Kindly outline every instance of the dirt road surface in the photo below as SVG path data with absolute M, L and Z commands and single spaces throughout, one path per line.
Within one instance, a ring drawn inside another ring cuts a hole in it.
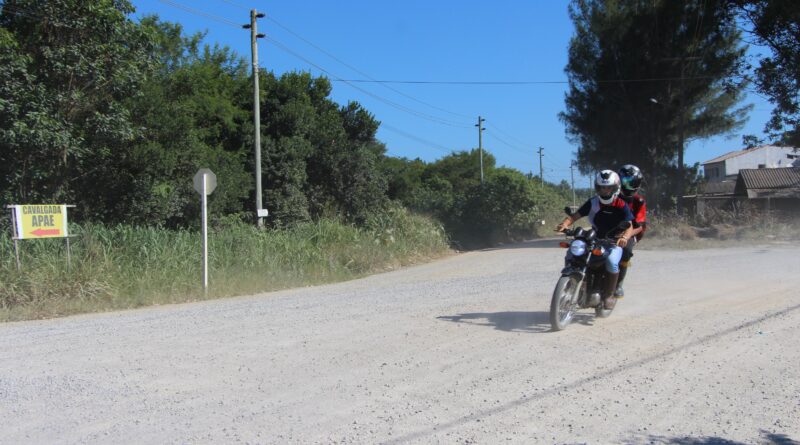
M 0 443 L 526 443 L 791 444 L 800 441 L 800 270 L 797 250 L 785 245 L 680 251 L 638 251 L 626 287 L 627 294 L 609 319 L 597 319 L 588 311 L 563 332 L 550 332 L 547 311 L 564 252 L 552 242 L 540 241 L 491 250 L 461 254 L 431 263 L 345 283 L 208 302 L 0 325 Z

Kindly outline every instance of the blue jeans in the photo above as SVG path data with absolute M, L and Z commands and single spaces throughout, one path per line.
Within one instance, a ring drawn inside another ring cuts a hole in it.
M 607 272 L 612 273 L 619 273 L 619 263 L 622 257 L 623 251 L 623 247 L 615 246 L 608 250 L 604 253 L 605 259 L 605 267 Z
M 606 248 L 603 254 L 605 261 L 605 268 L 608 273 L 619 273 L 619 264 L 623 254 L 623 249 L 616 245 L 610 248 Z M 568 250 L 567 252 L 566 261 L 569 262 L 573 254 Z

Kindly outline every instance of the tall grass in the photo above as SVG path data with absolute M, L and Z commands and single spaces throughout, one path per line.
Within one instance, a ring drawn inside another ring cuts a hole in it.
M 201 234 L 193 231 L 124 226 L 107 227 L 99 225 L 71 226 L 70 231 L 78 235 L 72 241 L 72 267 L 67 267 L 63 239 L 20 241 L 22 270 L 17 272 L 12 242 L 7 231 L 0 232 L 0 321 L 51 317 L 76 313 L 128 308 L 245 294 L 350 279 L 374 272 L 386 270 L 448 253 L 448 244 L 443 229 L 433 221 L 400 209 L 394 209 L 369 220 L 366 228 L 358 228 L 331 220 L 302 224 L 286 230 L 261 230 L 239 223 L 230 223 L 209 233 L 209 292 L 204 295 L 201 285 Z

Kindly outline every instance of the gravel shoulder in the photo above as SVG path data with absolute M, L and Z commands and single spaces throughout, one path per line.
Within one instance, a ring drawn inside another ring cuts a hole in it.
M 547 310 L 564 252 L 551 241 L 538 241 L 458 255 L 435 262 L 344 283 L 213 301 L 0 325 L 0 416 L 5 420 L 0 443 L 650 443 L 706 444 L 795 443 L 800 440 L 800 277 L 796 252 L 784 244 L 696 250 L 637 250 L 623 299 L 609 319 L 598 320 L 588 311 L 563 332 L 550 333 Z

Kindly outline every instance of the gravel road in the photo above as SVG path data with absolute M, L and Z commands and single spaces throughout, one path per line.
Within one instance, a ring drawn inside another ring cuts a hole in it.
M 564 251 L 546 240 L 462 254 L 431 263 L 344 283 L 207 302 L 0 325 L 0 443 L 521 443 L 796 444 L 800 439 L 800 275 L 797 252 L 789 244 L 686 251 L 638 251 L 626 287 L 626 295 L 609 319 L 596 319 L 588 310 L 563 332 L 550 332 L 547 310 Z

